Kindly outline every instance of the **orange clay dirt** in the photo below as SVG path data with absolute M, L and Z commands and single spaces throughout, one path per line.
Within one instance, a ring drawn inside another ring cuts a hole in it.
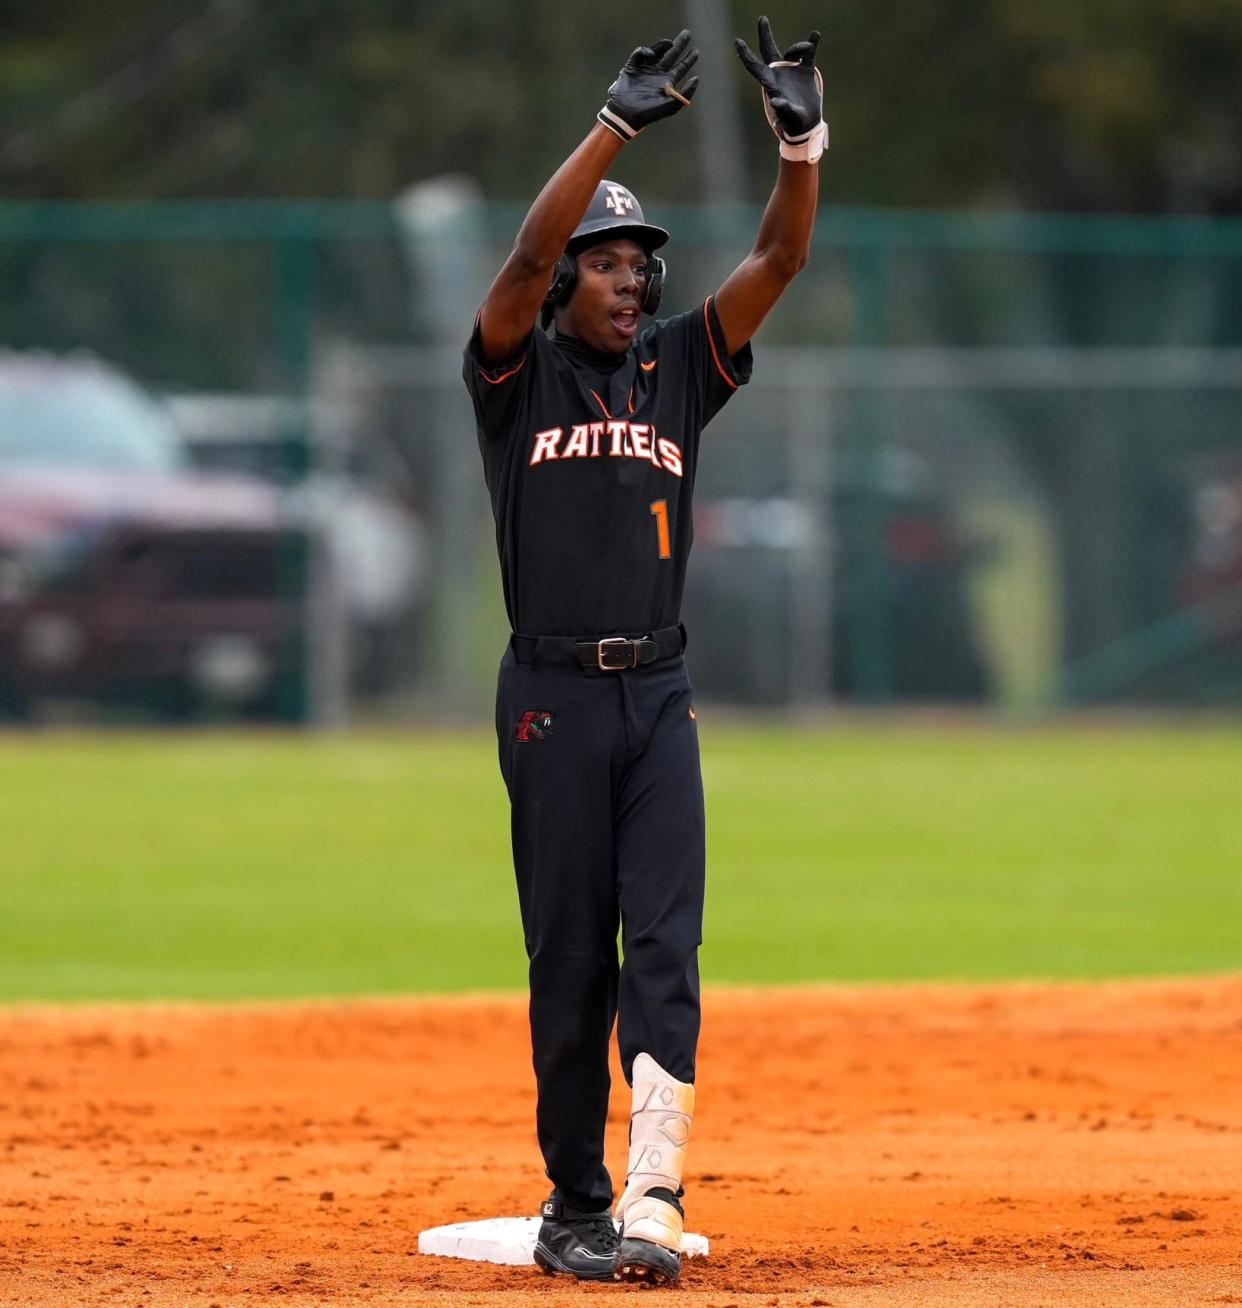
M 583 1304 L 638 1293 L 675 1305 L 1177 1305 L 1242 1303 L 1242 977 L 1169 983 L 708 992 L 688 1186 L 689 1228 L 711 1237 L 711 1259 L 688 1261 L 679 1290 L 649 1291 L 547 1278 L 535 1270 L 418 1256 L 417 1231 L 433 1224 L 534 1211 L 545 1190 L 534 1139 L 527 1031 L 522 998 L 230 1006 L 25 1006 L 0 1011 L 0 1303 L 33 1308 L 108 1305 L 467 1305 Z M 628 1092 L 615 1093 L 608 1154 L 615 1175 L 623 1171 Z

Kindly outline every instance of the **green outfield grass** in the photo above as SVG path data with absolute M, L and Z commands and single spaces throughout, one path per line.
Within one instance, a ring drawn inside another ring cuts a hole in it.
M 507 842 L 507 810 L 490 736 L 474 731 L 312 738 L 278 735 L 0 735 L 0 998 L 244 997 L 519 988 L 525 976 Z M 1057 977 L 1196 972 L 1242 968 L 1242 736 L 1225 731 L 1140 729 L 795 731 L 718 726 L 701 714 L 710 844 L 705 980 L 752 983 L 842 979 Z

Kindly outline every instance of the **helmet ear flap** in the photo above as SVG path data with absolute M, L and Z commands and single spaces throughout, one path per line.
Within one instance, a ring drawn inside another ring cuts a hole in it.
M 552 320 L 555 308 L 567 302 L 571 297 L 577 281 L 577 260 L 567 253 L 562 253 L 555 266 L 553 277 L 541 309 L 541 320 L 543 327 L 547 327 Z
M 552 321 L 555 308 L 568 302 L 577 284 L 577 260 L 568 253 L 563 253 L 558 259 L 550 285 L 541 309 L 541 324 L 546 329 Z M 642 311 L 654 317 L 660 303 L 666 272 L 666 262 L 657 254 L 649 254 L 646 261 L 646 281 L 642 305 Z
M 646 271 L 646 282 L 642 304 L 642 308 L 645 313 L 654 316 L 660 303 L 666 272 L 666 264 L 660 256 L 653 254 L 647 256 Z

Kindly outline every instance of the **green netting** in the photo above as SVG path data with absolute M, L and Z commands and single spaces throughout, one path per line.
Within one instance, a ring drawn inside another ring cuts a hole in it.
M 821 216 L 813 259 L 756 340 L 756 381 L 728 407 L 706 445 L 696 497 L 698 538 L 687 594 L 692 666 L 703 694 L 761 704 L 945 700 L 1013 706 L 1108 703 L 1237 705 L 1242 678 L 1242 222 L 834 212 Z M 486 505 L 457 358 L 479 300 L 521 220 L 515 208 L 486 209 L 460 196 L 441 213 L 409 223 L 390 205 L 0 206 L 0 350 L 96 355 L 158 394 L 293 401 L 280 460 L 291 475 L 328 469 L 392 494 L 418 542 L 406 599 L 369 636 L 361 619 L 351 621 L 354 704 L 381 700 L 404 711 L 485 706 L 490 656 L 505 640 Z M 745 254 L 759 214 L 671 208 L 651 217 L 672 229 L 667 310 L 699 303 Z

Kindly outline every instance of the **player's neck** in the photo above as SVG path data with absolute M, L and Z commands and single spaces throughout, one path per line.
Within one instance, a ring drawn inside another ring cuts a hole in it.
M 599 351 L 577 338 L 564 333 L 558 327 L 554 333 L 554 343 L 575 361 L 602 373 L 612 373 L 621 368 L 627 357 L 628 352 L 618 353 Z

